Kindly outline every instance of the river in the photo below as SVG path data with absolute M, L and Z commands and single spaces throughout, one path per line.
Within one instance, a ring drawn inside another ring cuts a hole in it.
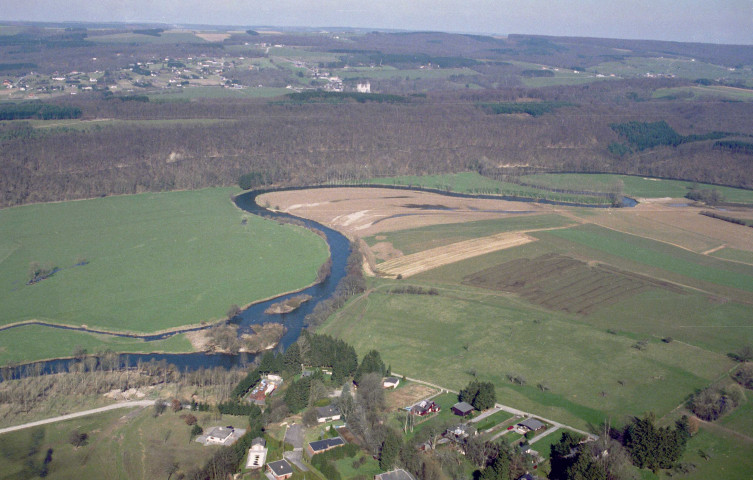
M 332 263 L 331 273 L 325 281 L 302 290 L 250 305 L 231 321 L 239 325 L 238 334 L 250 332 L 252 325 L 273 322 L 281 322 L 287 329 L 280 342 L 282 349 L 286 348 L 297 340 L 304 325 L 304 319 L 315 307 L 321 301 L 331 296 L 340 280 L 345 277 L 345 267 L 350 251 L 350 242 L 344 235 L 317 222 L 281 212 L 270 211 L 256 203 L 256 196 L 272 191 L 316 188 L 355 187 L 351 185 L 338 186 L 292 187 L 277 189 L 251 191 L 238 195 L 234 200 L 238 207 L 250 213 L 275 220 L 286 220 L 293 219 L 309 228 L 323 232 L 329 247 Z M 182 371 L 204 368 L 244 366 L 254 360 L 255 355 L 242 353 L 237 355 L 199 352 L 185 354 L 163 353 L 139 353 L 123 354 L 119 355 L 121 367 L 134 367 L 140 362 L 166 362 L 174 365 Z M 69 358 L 41 361 L 16 367 L 13 376 L 24 375 L 27 369 L 40 368 L 42 374 L 47 374 L 67 370 L 69 365 L 77 360 Z M 263 312 L 273 304 L 301 294 L 311 295 L 311 299 L 292 312 L 285 314 L 267 314 Z M 473 195 L 412 187 L 369 185 L 374 188 L 382 188 L 426 191 L 443 195 L 522 201 L 535 201 L 537 200 L 489 195 Z M 182 332 L 193 331 L 209 327 L 192 327 L 180 331 L 139 337 L 147 341 L 159 340 Z M 543 201 L 543 203 L 602 208 L 602 206 Z M 638 202 L 624 196 L 623 207 L 634 207 Z M 49 327 L 76 330 L 84 329 L 34 322 Z M 129 335 L 100 332 L 104 334 L 123 336 Z

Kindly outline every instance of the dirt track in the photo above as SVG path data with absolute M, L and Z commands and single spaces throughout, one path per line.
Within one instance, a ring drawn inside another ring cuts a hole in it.
M 525 244 L 537 240 L 524 234 L 514 232 L 512 233 L 503 233 L 491 236 L 464 241 L 392 259 L 382 263 L 377 266 L 379 272 L 386 275 L 408 277 L 441 266 L 488 253 Z

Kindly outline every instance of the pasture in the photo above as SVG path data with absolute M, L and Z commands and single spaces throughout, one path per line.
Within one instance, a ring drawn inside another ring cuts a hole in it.
M 160 417 L 152 418 L 153 408 L 119 409 L 104 413 L 0 435 L 0 462 L 3 466 L 0 478 L 9 480 L 37 477 L 29 471 L 29 463 L 40 465 L 49 449 L 53 449 L 52 460 L 49 464 L 49 478 L 61 479 L 108 478 L 151 479 L 168 477 L 167 469 L 176 461 L 180 472 L 186 472 L 192 468 L 201 466 L 216 452 L 218 447 L 206 447 L 189 439 L 190 428 L 179 416 L 182 412 L 176 413 L 168 409 Z M 239 428 L 247 427 L 247 418 L 226 416 L 213 421 L 210 413 L 201 413 L 196 416 L 200 425 L 205 428 L 220 425 L 233 425 Z M 70 433 L 75 430 L 88 435 L 87 444 L 76 448 L 68 441 Z
M 633 347 L 639 338 L 611 334 L 587 324 L 580 317 L 538 308 L 510 294 L 491 293 L 468 287 L 437 286 L 440 293 L 436 296 L 385 294 L 381 288 L 371 293 L 366 301 L 352 302 L 319 330 L 353 343 L 360 355 L 375 347 L 394 370 L 459 390 L 474 376 L 496 383 L 498 402 L 521 408 L 582 428 L 600 423 L 608 416 L 620 422 L 624 415 L 638 415 L 649 410 L 664 414 L 683 402 L 686 394 L 711 382 L 729 367 L 730 361 L 725 356 L 678 342 L 668 344 L 652 339 L 643 351 Z M 509 382 L 508 376 L 523 378 L 523 384 Z
M 102 352 L 109 349 L 116 352 L 139 353 L 159 352 L 166 353 L 184 353 L 193 351 L 190 341 L 182 334 L 175 335 L 163 340 L 148 342 L 135 338 L 119 337 L 59 329 L 35 325 L 28 325 L 0 331 L 0 366 L 14 362 L 26 363 L 44 359 L 67 357 L 72 356 L 75 349 L 81 348 L 90 353 Z
M 725 201 L 739 203 L 753 204 L 753 190 L 702 184 L 696 184 L 692 182 L 613 174 L 537 174 L 535 175 L 523 175 L 520 180 L 524 183 L 549 188 L 580 191 L 607 192 L 620 180 L 623 184 L 623 191 L 626 196 L 641 198 L 660 198 L 664 197 L 681 198 L 685 196 L 692 186 L 696 185 L 701 189 L 715 189 L 721 193 Z
M 0 289 L 0 325 L 34 319 L 54 323 L 128 332 L 154 332 L 223 318 L 231 304 L 242 305 L 304 287 L 316 280 L 317 269 L 328 257 L 327 247 L 320 237 L 305 229 L 262 219 L 237 209 L 229 197 L 237 190 L 221 188 L 187 192 L 156 193 L 10 208 L 0 211 Z M 54 274 L 28 286 L 30 261 L 58 268 Z

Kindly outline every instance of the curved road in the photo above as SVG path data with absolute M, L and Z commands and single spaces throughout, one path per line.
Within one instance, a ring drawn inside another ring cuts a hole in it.
M 43 425 L 67 420 L 90 415 L 105 412 L 111 410 L 122 408 L 145 407 L 153 405 L 156 402 L 153 400 L 141 400 L 135 401 L 121 402 L 98 408 L 59 416 L 15 426 L 3 428 L 0 429 L 0 434 L 2 434 Z

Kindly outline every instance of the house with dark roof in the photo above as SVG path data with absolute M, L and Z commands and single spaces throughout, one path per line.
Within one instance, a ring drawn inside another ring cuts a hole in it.
M 376 475 L 375 474 L 374 480 L 417 480 L 411 474 L 406 471 L 402 469 L 397 469 L 392 471 Z
M 522 421 L 517 424 L 519 430 L 524 430 L 523 434 L 529 431 L 536 431 L 546 427 L 546 425 L 538 420 L 533 418 L 527 418 L 526 420 Z
M 330 450 L 337 447 L 343 446 L 345 443 L 343 439 L 339 437 L 330 438 L 318 441 L 310 442 L 308 445 L 308 452 L 310 456 Z
M 275 480 L 283 480 L 289 478 L 293 475 L 293 470 L 289 463 L 285 460 L 282 460 L 273 462 L 267 464 L 267 469 L 269 473 L 273 476 Z
M 451 408 L 454 413 L 459 416 L 466 416 L 470 414 L 474 409 L 471 405 L 466 402 L 458 402 Z
M 318 423 L 325 423 L 331 421 L 338 420 L 341 418 L 341 414 L 338 408 L 332 405 L 328 405 L 330 406 L 316 408 L 316 412 L 317 418 Z

